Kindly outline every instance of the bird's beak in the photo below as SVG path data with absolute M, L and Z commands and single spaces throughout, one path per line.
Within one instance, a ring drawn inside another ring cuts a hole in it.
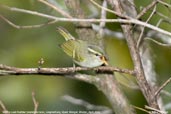
M 105 56 L 104 55 L 101 59 L 106 67 L 107 66 L 109 65 Z

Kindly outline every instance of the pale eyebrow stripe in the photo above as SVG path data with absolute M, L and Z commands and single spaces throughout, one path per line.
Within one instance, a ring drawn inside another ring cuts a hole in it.
M 101 55 L 102 55 L 102 54 L 98 52 L 93 50 L 94 49 L 88 48 L 88 52 L 89 51 L 96 54 Z

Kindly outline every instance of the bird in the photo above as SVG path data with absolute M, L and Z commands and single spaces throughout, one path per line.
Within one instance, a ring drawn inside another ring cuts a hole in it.
M 91 68 L 101 66 L 107 66 L 108 64 L 107 60 L 105 56 L 102 52 L 100 48 L 100 47 L 89 44 L 88 43 L 87 41 L 82 41 L 84 40 L 77 39 L 70 34 L 67 30 L 62 27 L 57 27 L 57 31 L 62 35 L 65 40 L 66 41 L 61 44 L 60 43 L 60 48 L 70 57 L 73 59 L 74 63 L 75 63 L 80 66 L 83 67 Z

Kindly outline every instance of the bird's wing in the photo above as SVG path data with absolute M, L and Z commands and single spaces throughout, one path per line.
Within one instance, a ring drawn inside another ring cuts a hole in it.
M 75 39 L 67 30 L 62 27 L 58 27 L 57 30 L 65 39 L 66 41 L 71 40 L 75 40 Z
M 71 57 L 75 59 L 74 60 L 78 61 L 79 62 L 83 61 L 85 58 L 85 56 L 88 52 L 87 47 L 88 47 L 86 43 L 84 41 L 78 40 L 69 40 L 65 42 L 61 45 L 61 47 L 66 54 Z

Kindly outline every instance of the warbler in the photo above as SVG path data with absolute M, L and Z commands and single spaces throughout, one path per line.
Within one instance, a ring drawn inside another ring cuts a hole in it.
M 82 40 L 76 39 L 65 29 L 61 27 L 58 27 L 57 30 L 65 39 L 65 42 L 60 45 L 61 49 L 69 56 L 73 59 L 74 63 L 78 64 L 79 66 L 91 68 L 100 66 L 104 65 L 108 65 L 108 63 L 106 59 L 106 58 L 103 53 L 102 53 L 100 48 L 96 46 L 88 44 L 88 42 Z

